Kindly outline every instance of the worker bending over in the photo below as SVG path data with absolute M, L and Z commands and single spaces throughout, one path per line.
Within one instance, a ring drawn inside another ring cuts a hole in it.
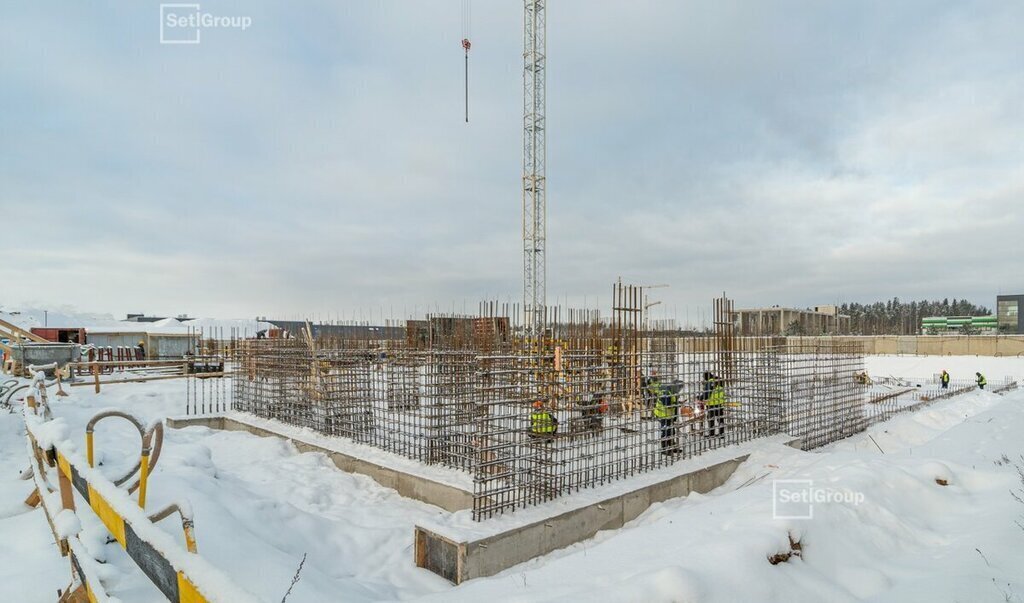
M 533 403 L 533 410 L 530 415 L 530 430 L 529 434 L 531 438 L 540 439 L 549 442 L 553 440 L 558 428 L 558 420 L 552 413 L 545 409 L 542 401 L 538 400 Z

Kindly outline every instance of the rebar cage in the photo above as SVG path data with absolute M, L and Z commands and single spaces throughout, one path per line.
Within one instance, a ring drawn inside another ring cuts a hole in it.
M 716 329 L 712 335 L 682 337 L 677 331 L 645 329 L 638 311 L 645 299 L 635 288 L 618 286 L 614 317 L 602 321 L 594 311 L 552 311 L 547 332 L 540 338 L 524 338 L 513 319 L 499 315 L 491 304 L 477 317 L 434 317 L 409 323 L 404 340 L 366 340 L 313 338 L 311 331 L 294 338 L 241 340 L 229 346 L 234 354 L 233 409 L 349 439 L 426 463 L 466 472 L 473 477 L 474 519 L 483 519 L 678 462 L 716 448 L 779 433 L 802 437 L 806 448 L 819 446 L 864 428 L 867 387 L 857 381 L 864 368 L 859 345 L 828 342 L 788 346 L 773 338 L 735 340 L 731 301 L 716 300 Z

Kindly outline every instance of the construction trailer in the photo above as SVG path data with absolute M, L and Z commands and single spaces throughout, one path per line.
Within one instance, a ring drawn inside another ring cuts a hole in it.
M 188 354 L 194 354 L 198 346 L 199 335 L 195 333 L 173 333 L 137 331 L 120 328 L 115 330 L 97 329 L 86 329 L 87 343 L 98 348 L 136 348 L 141 341 L 144 345 L 147 359 L 173 359 L 182 358 Z
M 71 343 L 82 344 L 86 343 L 86 329 L 83 327 L 59 327 L 55 328 L 45 327 L 32 327 L 31 332 L 51 342 L 64 343 Z

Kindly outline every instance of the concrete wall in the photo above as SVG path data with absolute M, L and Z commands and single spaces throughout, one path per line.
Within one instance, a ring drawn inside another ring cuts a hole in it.
M 938 335 L 936 336 L 878 336 L 836 337 L 840 341 L 857 341 L 862 343 L 865 353 L 870 354 L 950 355 L 1009 356 L 1024 355 L 1024 336 L 1010 335 L 975 335 L 971 336 L 959 335 Z
M 189 336 L 150 334 L 149 339 L 151 349 L 147 350 L 147 353 L 150 358 L 161 359 L 166 359 L 183 358 L 187 351 L 194 350 L 198 345 L 198 338 L 194 338 Z
M 1024 335 L 945 335 L 923 336 L 844 336 L 822 337 L 737 337 L 737 350 L 758 350 L 773 345 L 796 344 L 812 345 L 817 342 L 856 342 L 863 346 L 865 354 L 949 355 L 1012 356 L 1024 356 Z M 716 344 L 715 337 L 701 338 L 683 338 L 678 341 L 677 349 L 681 352 L 699 352 L 714 351 Z
M 741 445 L 732 458 L 696 467 L 690 472 L 676 475 L 622 494 L 476 540 L 462 541 L 457 537 L 443 534 L 440 530 L 416 526 L 415 543 L 415 559 L 418 567 L 423 567 L 457 584 L 470 579 L 494 575 L 515 565 L 593 537 L 599 531 L 620 528 L 648 509 L 652 504 L 696 492 L 705 493 L 723 485 L 748 456 Z M 799 448 L 800 440 L 782 436 L 774 436 L 780 442 Z

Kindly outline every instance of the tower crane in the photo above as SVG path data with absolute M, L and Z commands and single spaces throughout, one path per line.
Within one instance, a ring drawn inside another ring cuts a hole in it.
M 546 121 L 545 117 L 546 49 L 546 0 L 524 0 L 524 53 L 523 88 L 524 112 L 522 190 L 522 215 L 524 262 L 524 320 L 528 339 L 543 337 L 546 320 Z
M 522 210 L 523 270 L 523 302 L 525 334 L 528 340 L 537 340 L 544 335 L 546 319 L 546 120 L 545 115 L 546 93 L 546 0 L 524 0 L 523 106 Z M 468 123 L 468 57 L 471 46 L 469 30 L 471 17 L 469 0 L 463 0 L 463 43 L 465 67 L 465 119 Z

